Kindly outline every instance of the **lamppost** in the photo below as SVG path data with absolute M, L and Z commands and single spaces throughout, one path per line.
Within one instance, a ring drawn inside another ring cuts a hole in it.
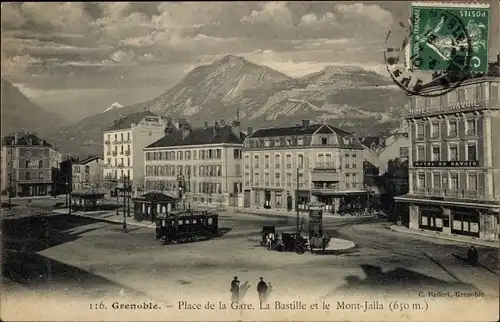
M 127 229 L 126 214 L 127 213 L 126 206 L 126 195 L 127 181 L 127 177 L 125 176 L 123 176 L 123 188 L 124 193 L 123 198 L 124 203 L 123 205 L 124 207 L 123 212 L 123 216 L 122 231 L 125 233 L 127 233 Z M 117 214 L 118 212 L 118 207 L 117 209 Z
M 297 234 L 299 234 L 300 233 L 299 220 L 300 222 L 299 205 L 299 169 L 297 166 L 296 173 L 297 180 L 296 187 L 296 224 Z
M 15 142 L 14 139 L 13 139 L 9 148 L 10 150 L 10 168 L 9 181 L 9 185 L 8 198 L 9 196 L 8 203 L 8 209 L 11 210 L 12 208 L 12 201 L 11 201 L 13 189 L 13 182 L 14 168 L 13 164 L 14 160 L 13 150 L 14 152 L 16 150 L 12 148 Z
M 65 192 L 66 196 L 64 197 L 66 197 L 65 202 L 65 207 L 68 207 L 68 198 L 69 186 L 68 177 L 66 177 L 65 188 L 66 186 Z

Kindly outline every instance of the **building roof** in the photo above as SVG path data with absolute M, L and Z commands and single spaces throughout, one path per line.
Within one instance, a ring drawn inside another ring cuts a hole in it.
M 375 136 L 370 136 L 366 137 L 360 137 L 359 140 L 361 144 L 368 148 L 371 148 L 372 144 L 375 144 L 375 147 L 383 147 L 384 145 L 385 140 L 381 137 Z
M 159 116 L 149 111 L 143 111 L 141 112 L 133 113 L 126 116 L 120 119 L 114 121 L 114 123 L 109 127 L 104 130 L 104 132 L 115 131 L 127 129 L 131 128 L 131 126 L 133 123 L 137 124 L 141 122 L 146 116 Z
M 16 135 L 12 135 L 6 136 L 2 139 L 2 143 L 3 145 L 14 146 L 39 146 L 52 147 L 52 145 L 45 141 L 45 140 L 38 137 L 34 134 L 30 133 L 17 133 L 17 144 L 14 143 Z
M 95 160 L 99 159 L 104 160 L 103 157 L 99 156 L 90 156 L 86 158 L 78 161 L 72 164 L 77 164 L 84 165 Z
M 184 137 L 184 130 L 180 130 L 174 131 L 148 146 L 146 148 L 168 147 L 173 146 L 186 146 L 195 145 L 218 144 L 242 144 L 245 137 L 243 133 L 240 133 L 240 137 L 237 136 L 229 125 L 215 128 L 214 126 L 203 128 L 195 128 L 189 129 L 189 134 Z
M 85 196 L 89 197 L 94 196 L 101 196 L 101 197 L 106 194 L 106 192 L 100 189 L 96 188 L 90 188 L 86 189 L 83 189 L 71 192 L 71 195 L 78 196 Z
M 332 126 L 327 124 L 311 124 L 307 126 L 299 125 L 284 127 L 279 127 L 263 128 L 259 129 L 249 136 L 251 138 L 286 136 L 311 135 L 317 132 L 320 133 L 331 133 L 332 131 L 338 134 L 350 135 L 350 133 L 338 128 Z

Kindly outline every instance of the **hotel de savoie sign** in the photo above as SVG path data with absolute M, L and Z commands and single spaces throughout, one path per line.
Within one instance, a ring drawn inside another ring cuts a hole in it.
M 477 167 L 479 166 L 479 162 L 477 161 L 417 161 L 413 162 L 413 167 Z
M 413 109 L 408 111 L 408 116 L 416 116 L 420 114 L 428 113 L 428 112 L 432 113 L 441 112 L 448 112 L 452 113 L 457 111 L 471 109 L 480 107 L 479 102 L 477 101 L 464 101 L 466 102 L 462 102 L 447 106 L 442 106 L 434 108 L 427 108 Z

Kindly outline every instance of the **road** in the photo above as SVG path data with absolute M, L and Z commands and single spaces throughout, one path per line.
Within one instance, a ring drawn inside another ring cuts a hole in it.
M 259 276 L 263 276 L 274 285 L 273 297 L 285 297 L 294 294 L 308 294 L 317 298 L 331 299 L 343 294 L 371 293 L 415 295 L 420 292 L 437 291 L 480 291 L 491 297 L 498 297 L 499 278 L 497 249 L 479 248 L 481 266 L 475 267 L 467 266 L 454 255 L 464 255 L 468 245 L 393 232 L 383 220 L 325 218 L 325 228 L 332 237 L 351 240 L 356 244 L 355 248 L 334 255 L 282 253 L 267 250 L 257 244 L 260 238 L 258 228 L 263 225 L 290 226 L 292 220 L 278 216 L 245 216 L 227 213 L 221 220 L 221 225 L 232 229 L 229 233 L 219 238 L 201 242 L 175 245 L 159 245 L 155 240 L 153 228 L 134 228 L 127 233 L 121 233 L 121 226 L 68 215 L 5 220 L 2 229 L 3 252 L 2 257 L 2 273 L 10 282 L 6 286 L 11 294 L 26 292 L 63 295 L 73 298 L 152 298 L 169 304 L 181 294 L 187 298 L 210 292 L 217 296 L 227 297 L 229 283 L 234 275 L 254 286 Z

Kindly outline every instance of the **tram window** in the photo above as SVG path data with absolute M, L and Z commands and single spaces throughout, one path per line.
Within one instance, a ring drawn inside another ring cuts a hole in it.
M 196 224 L 197 222 L 197 220 L 195 219 L 193 219 L 193 224 Z
M 162 220 L 162 226 L 165 227 L 166 225 L 166 221 L 164 220 Z
M 179 225 L 182 225 L 183 223 L 182 219 L 181 221 L 180 219 L 178 222 Z
M 211 225 L 213 221 L 213 219 L 212 218 L 208 218 L 208 224 Z
M 174 221 L 171 221 L 171 226 L 174 226 Z
M 186 222 L 185 220 L 186 224 L 190 224 L 190 220 L 186 220 Z

